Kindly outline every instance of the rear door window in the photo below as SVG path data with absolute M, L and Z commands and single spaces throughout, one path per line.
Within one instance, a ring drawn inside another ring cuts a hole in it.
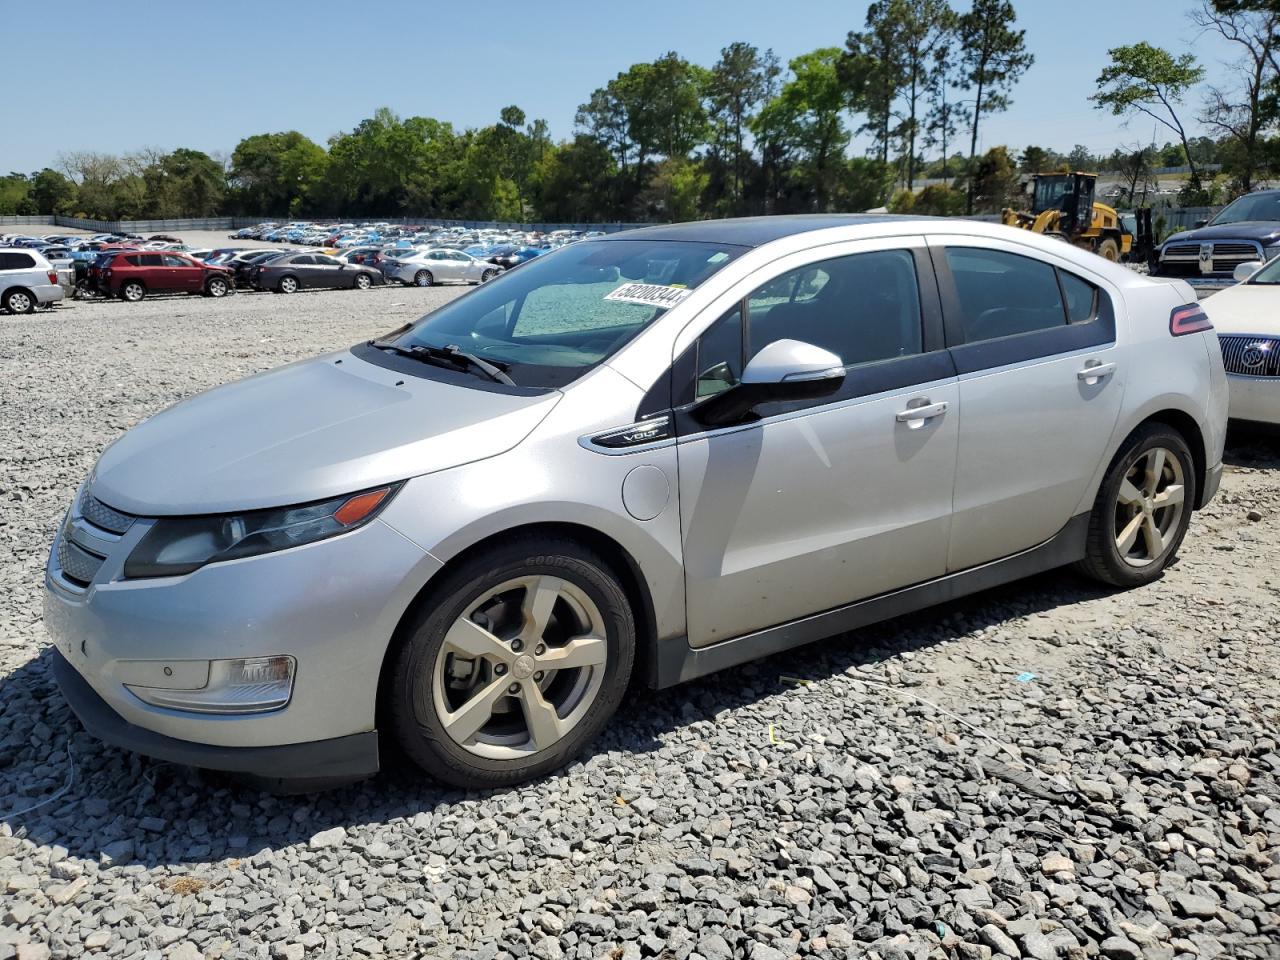
M 1042 261 L 1001 251 L 968 247 L 947 247 L 946 253 L 959 303 L 963 342 L 969 344 L 1065 326 L 1067 317 L 1054 266 Z

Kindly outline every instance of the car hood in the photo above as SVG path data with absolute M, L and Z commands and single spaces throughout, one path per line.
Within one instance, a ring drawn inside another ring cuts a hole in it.
M 115 509 L 145 517 L 229 512 L 302 503 L 337 496 L 495 456 L 519 444 L 556 405 L 561 394 L 515 395 L 400 374 L 345 353 L 302 361 L 197 395 L 172 407 L 133 428 L 103 452 L 91 479 L 92 494 Z
M 1207 298 L 1200 305 L 1213 324 L 1216 332 L 1220 335 L 1236 334 L 1280 337 L 1280 323 L 1277 319 L 1277 309 L 1280 305 L 1280 286 L 1256 284 L 1237 284 Z
M 1273 221 L 1241 221 L 1241 222 L 1207 226 L 1174 234 L 1165 241 L 1166 244 L 1188 242 L 1239 239 L 1258 241 L 1265 246 L 1280 241 L 1280 223 Z

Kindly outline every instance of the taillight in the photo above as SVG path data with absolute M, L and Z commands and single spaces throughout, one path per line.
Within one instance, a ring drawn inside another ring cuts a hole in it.
M 49 271 L 47 274 L 49 284 L 54 285 L 58 284 L 58 277 L 56 271 Z
M 1180 336 L 1208 331 L 1213 329 L 1213 325 L 1199 304 L 1187 304 L 1176 308 L 1171 313 L 1169 328 L 1172 336 Z

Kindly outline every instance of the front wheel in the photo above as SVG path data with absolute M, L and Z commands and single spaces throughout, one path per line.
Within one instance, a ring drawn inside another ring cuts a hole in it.
M 495 269 L 485 269 L 481 276 L 480 281 L 482 283 L 488 282 L 498 275 L 498 271 Z
M 368 274 L 361 273 L 356 276 L 354 282 L 354 288 L 362 290 L 366 290 L 370 288 L 372 284 L 372 281 Z
M 215 298 L 220 298 L 225 296 L 229 291 L 229 287 L 227 281 L 220 277 L 211 278 L 206 287 L 206 292 L 208 296 Z
M 1078 565 L 1084 573 L 1109 585 L 1128 588 L 1144 585 L 1157 579 L 1175 556 L 1186 533 L 1197 492 L 1193 460 L 1184 437 L 1172 428 L 1159 423 L 1145 425 L 1133 434 L 1115 458 L 1099 490 L 1090 519 L 1086 556 Z
M 1120 258 L 1120 246 L 1114 238 L 1105 238 L 1098 243 L 1095 251 L 1098 255 L 1111 262 L 1119 262 Z
M 410 629 L 391 666 L 388 682 L 391 724 L 403 749 L 421 768 L 444 782 L 463 787 L 498 787 L 541 776 L 564 765 L 595 737 L 612 716 L 626 691 L 635 655 L 635 621 L 623 588 L 605 560 L 572 540 L 523 537 L 504 547 L 476 555 L 445 578 Z

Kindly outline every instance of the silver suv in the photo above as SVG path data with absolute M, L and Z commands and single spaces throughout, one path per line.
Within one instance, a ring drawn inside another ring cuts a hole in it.
M 43 255 L 33 249 L 15 248 L 0 248 L 0 306 L 12 314 L 31 313 L 38 305 L 42 306 L 61 300 L 64 295 L 57 271 Z
M 456 785 L 494 786 L 540 775 L 565 763 L 609 721 L 634 674 L 659 688 L 1066 563 L 1120 588 L 1157 579 L 1219 483 L 1228 394 L 1220 350 L 1191 290 L 1181 282 L 1153 281 L 1053 239 L 975 222 L 865 216 L 799 216 L 661 226 L 575 243 L 480 286 L 415 323 L 346 351 L 285 367 L 193 398 L 137 426 L 106 450 L 75 498 L 49 556 L 45 621 L 56 644 L 55 675 L 77 715 L 102 740 L 160 758 L 275 778 L 352 779 L 378 770 L 381 737 L 390 737 L 430 774 Z

